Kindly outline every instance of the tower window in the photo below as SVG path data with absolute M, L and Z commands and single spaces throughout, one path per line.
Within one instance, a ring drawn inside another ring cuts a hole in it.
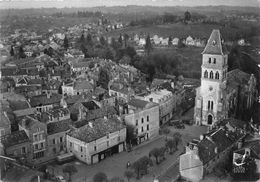
M 207 69 L 204 73 L 204 78 L 208 78 L 208 72 Z
M 208 101 L 208 110 L 210 110 L 210 101 Z
M 210 75 L 210 79 L 213 79 L 213 72 L 211 70 Z
M 218 70 L 215 75 L 215 79 L 219 79 L 219 75 Z
M 211 101 L 211 110 L 213 110 L 213 101 Z
M 213 61 L 214 64 L 216 64 L 216 58 L 214 58 Z
M 211 58 L 209 58 L 208 63 L 211 63 Z

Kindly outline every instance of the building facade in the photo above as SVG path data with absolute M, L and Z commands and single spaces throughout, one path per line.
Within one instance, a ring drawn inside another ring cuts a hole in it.
M 89 122 L 88 124 L 81 127 L 73 130 L 68 133 L 67 138 L 67 149 L 69 153 L 73 153 L 76 158 L 83 162 L 87 164 L 93 164 L 97 163 L 102 160 L 111 155 L 124 151 L 125 147 L 126 133 L 126 128 L 118 119 L 114 118 L 101 118 L 93 122 Z
M 216 122 L 229 117 L 233 114 L 235 114 L 243 110 L 243 106 L 238 106 L 238 101 L 245 100 L 249 100 L 245 103 L 247 109 L 251 107 L 256 96 L 256 83 L 254 75 L 247 74 L 242 71 L 237 69 L 232 71 L 228 72 L 228 54 L 223 44 L 219 30 L 213 30 L 211 34 L 207 44 L 202 54 L 201 79 L 201 86 L 196 89 L 196 94 L 194 116 L 195 123 L 199 125 L 204 125 L 213 126 Z M 241 96 L 241 95 L 243 95 L 243 100 Z
M 136 143 L 138 144 L 143 142 L 151 138 L 158 136 L 159 132 L 159 105 L 155 103 L 142 100 L 138 99 L 133 99 L 129 101 L 128 106 L 128 110 L 124 113 L 127 113 L 123 116 L 125 124 L 129 125 L 134 128 L 136 137 Z

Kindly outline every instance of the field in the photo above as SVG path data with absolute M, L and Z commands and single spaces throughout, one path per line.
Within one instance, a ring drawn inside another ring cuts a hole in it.
M 107 36 L 117 36 L 121 33 L 122 34 L 126 33 L 130 35 L 135 34 L 150 34 L 150 36 L 156 35 L 164 37 L 169 37 L 169 36 L 182 38 L 189 36 L 201 38 L 208 38 L 213 29 L 221 29 L 221 25 L 203 24 L 192 24 L 186 25 L 182 23 L 177 23 L 173 24 L 155 25 L 143 26 L 139 26 L 129 27 L 122 29 L 113 31 L 105 34 Z M 230 29 L 230 31 L 237 31 L 234 29 Z

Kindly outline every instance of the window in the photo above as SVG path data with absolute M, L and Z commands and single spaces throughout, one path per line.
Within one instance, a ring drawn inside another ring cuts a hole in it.
M 70 147 L 72 147 L 72 142 L 70 142 Z
M 63 151 L 63 145 L 60 146 L 60 151 Z
M 211 63 L 211 58 L 209 58 L 208 63 Z
M 82 153 L 83 151 L 83 147 L 81 145 L 80 150 Z
M 138 128 L 136 128 L 136 135 L 138 135 Z
M 211 71 L 210 74 L 210 79 L 213 79 L 213 71 Z
M 33 159 L 37 159 L 43 157 L 44 156 L 44 152 L 42 151 L 40 152 L 34 153 L 33 158 Z
M 53 153 L 56 154 L 56 148 L 53 148 Z
M 44 147 L 44 143 L 41 143 L 41 149 L 45 148 Z
M 120 136 L 118 136 L 118 142 L 120 142 Z
M 147 122 L 149 122 L 149 116 L 147 116 Z
M 26 153 L 26 147 L 22 147 L 21 153 L 24 154 Z
M 94 147 L 94 151 L 97 151 L 97 147 L 95 145 Z
M 147 125 L 147 131 L 149 131 L 149 125 Z
M 53 139 L 53 144 L 55 144 L 55 139 Z
M 138 126 L 138 120 L 136 120 L 136 126 Z
M 109 147 L 109 141 L 107 141 L 107 147 Z
M 213 101 L 211 101 L 211 110 L 213 110 Z
M 63 137 L 60 137 L 60 143 L 64 142 L 63 141 Z
M 144 119 L 142 117 L 141 122 L 144 123 Z
M 210 110 L 210 101 L 208 101 L 208 110 Z
M 204 73 L 204 78 L 208 78 L 208 72 L 207 69 Z
M 143 133 L 144 130 L 142 126 L 141 130 Z
M 213 59 L 213 64 L 216 64 L 216 58 Z
M 215 75 L 215 79 L 219 79 L 219 75 L 218 70 Z
M 38 144 L 35 144 L 34 147 L 35 150 L 38 150 Z

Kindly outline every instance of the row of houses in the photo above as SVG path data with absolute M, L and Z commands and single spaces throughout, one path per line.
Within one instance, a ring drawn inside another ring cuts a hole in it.
M 159 37 L 158 35 L 154 35 L 154 36 L 150 38 L 152 43 L 156 46 L 167 46 L 171 45 L 175 46 L 179 45 L 180 42 L 187 46 L 204 47 L 206 45 L 207 41 L 207 39 L 202 39 L 194 38 L 190 36 L 189 36 L 186 38 L 176 38 L 178 37 L 172 38 L 170 41 L 169 37 L 167 38 Z M 146 38 L 139 38 L 139 36 L 137 35 L 135 35 L 134 40 L 136 44 L 140 46 L 144 46 L 146 43 Z

